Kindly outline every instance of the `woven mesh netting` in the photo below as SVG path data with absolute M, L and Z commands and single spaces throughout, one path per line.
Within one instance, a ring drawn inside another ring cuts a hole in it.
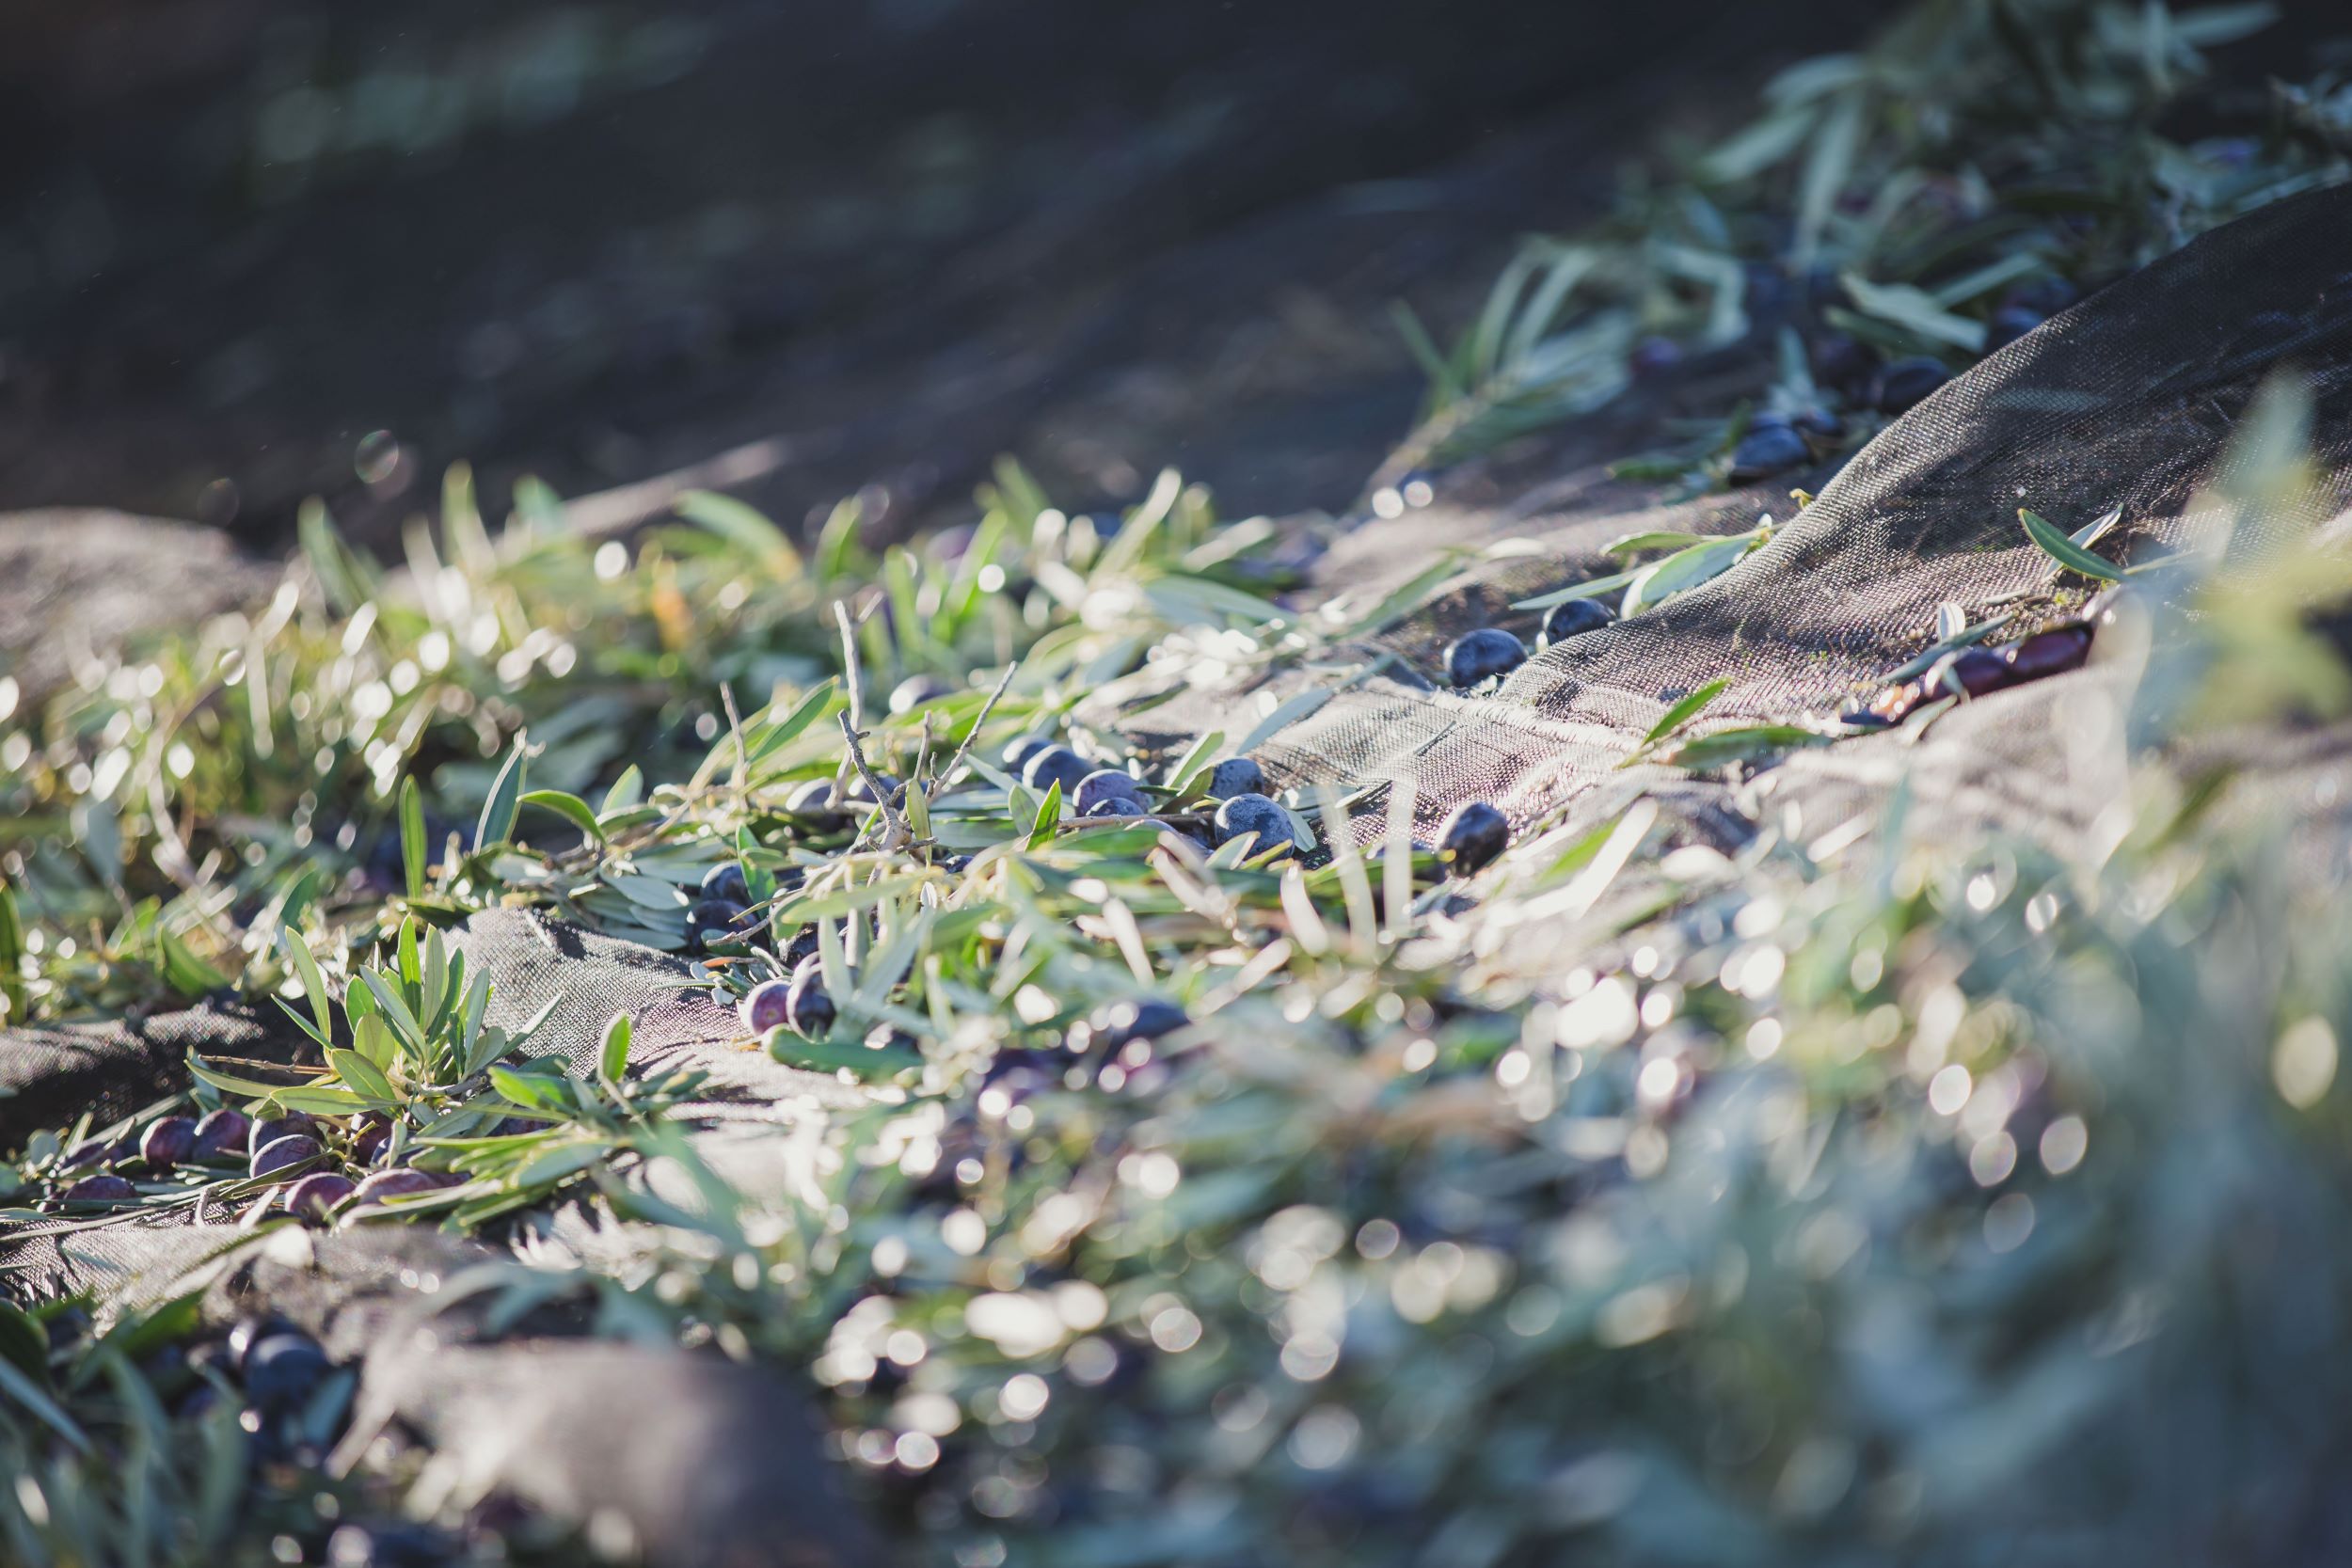
M 1471 580 L 1375 639 L 1396 660 L 1277 735 L 1263 755 L 1281 782 L 1351 787 L 1409 778 L 1423 829 L 1466 800 L 1492 800 L 1521 823 L 1566 805 L 1574 818 L 1598 818 L 1636 790 L 1668 788 L 1702 836 L 1740 838 L 1745 826 L 1725 787 L 1616 766 L 1676 698 L 1719 676 L 1731 684 L 1708 710 L 1708 723 L 1820 720 L 1927 645 L 1938 606 L 2047 603 L 2057 573 L 2016 521 L 2026 506 L 2070 531 L 2120 508 L 2120 558 L 2138 560 L 2197 544 L 2206 524 L 2187 504 L 2216 469 L 2239 416 L 2269 375 L 2289 370 L 2310 380 L 2321 485 L 2304 515 L 2271 516 L 2272 538 L 2316 529 L 2344 509 L 2352 438 L 2352 195 L 2329 190 L 2273 205 L 2117 283 L 1948 385 L 1870 443 L 1799 514 L 1788 498 L 1756 492 L 1651 509 L 1628 505 L 1624 486 L 1588 485 L 1560 508 L 1470 517 L 1439 509 L 1368 524 L 1321 562 L 1317 588 L 1375 594 L 1425 567 L 1432 545 L 1476 546 L 1512 537 L 1537 547 L 1471 570 Z M 2102 678 L 2094 670 L 1985 699 L 1933 736 L 1934 768 L 1906 768 L 1912 736 L 1868 736 L 1794 762 L 1777 792 L 1822 828 L 1906 772 L 1949 827 L 2022 832 L 2059 847 L 2074 841 L 2114 782 L 2071 769 L 2062 733 L 2067 690 Z M 1736 569 L 1637 618 L 1544 650 L 1485 698 L 1440 689 L 1442 647 L 1465 629 L 1498 624 L 1532 641 L 1537 618 L 1510 602 L 1618 569 L 1601 546 L 1632 531 L 1739 532 L 1768 511 L 1784 520 L 1769 545 Z M 1105 703 L 1093 718 L 1157 746 L 1178 745 L 1190 733 L 1247 731 L 1272 704 L 1315 686 L 1314 672 L 1284 669 L 1248 684 L 1161 692 L 1132 721 Z
M 1597 483 L 1479 517 L 1430 511 L 1365 525 L 1323 560 L 1318 588 L 1374 594 L 1425 568 L 1429 546 L 1528 538 L 1538 549 L 1498 561 L 1375 640 L 1392 660 L 1275 736 L 1260 754 L 1279 782 L 1361 788 L 1409 779 L 1424 827 L 1470 798 L 1495 800 L 1521 824 L 1558 812 L 1594 821 L 1646 791 L 1703 841 L 1735 846 L 1765 817 L 1815 834 L 1872 813 L 1901 778 L 1933 800 L 1944 832 L 2021 832 L 2062 847 L 2086 833 L 2122 781 L 2078 763 L 2066 736 L 2085 695 L 2118 676 L 2099 665 L 1959 706 L 1927 733 L 1872 736 L 1794 756 L 1754 779 L 1700 778 L 1618 764 L 1677 694 L 1729 676 L 1708 722 L 1819 719 L 1922 648 L 1941 603 L 2049 602 L 2053 563 L 2018 531 L 2020 505 L 2071 529 L 2119 507 L 2125 560 L 2194 544 L 2201 522 L 2187 505 L 2264 378 L 2290 365 L 2312 384 L 2318 458 L 2332 481 L 2288 528 L 2321 526 L 2344 509 L 2352 435 L 2352 191 L 2280 202 L 2106 290 L 1952 384 L 1873 441 L 1799 514 L 1757 492 L 1654 507 L 1629 486 Z M 824 1484 L 805 1408 L 792 1389 L 713 1355 L 587 1338 L 584 1313 L 562 1303 L 500 1324 L 459 1283 L 516 1266 L 515 1250 L 625 1245 L 575 1213 L 525 1222 L 503 1247 L 406 1230 L 250 1236 L 229 1214 L 194 1208 L 160 1220 L 45 1224 L 0 1238 L 0 1289 L 20 1300 L 86 1291 L 117 1307 L 200 1288 L 215 1322 L 273 1310 L 362 1367 L 351 1443 L 395 1433 L 434 1451 L 451 1494 L 510 1493 L 567 1517 L 616 1514 L 653 1560 L 685 1564 L 873 1561 L 847 1509 L 808 1505 Z M 496 987 L 492 1022 L 512 1026 L 555 1004 L 531 1048 L 589 1064 L 614 1012 L 634 1016 L 632 1066 L 704 1070 L 705 1122 L 794 1124 L 850 1101 L 850 1089 L 741 1047 L 731 1013 L 696 990 L 683 961 L 518 910 L 476 916 L 456 942 Z M 290 1061 L 298 1037 L 260 1015 L 222 1006 L 136 1022 L 0 1034 L 0 1132 L 11 1141 L 89 1112 L 101 1132 L 180 1083 L 185 1053 Z M 1635 530 L 1736 533 L 1770 508 L 1787 526 L 1740 567 L 1648 614 L 1542 653 L 1490 696 L 1462 696 L 1434 686 L 1438 649 L 1469 626 L 1534 626 L 1511 601 L 1613 569 L 1601 546 Z M 1251 682 L 1182 689 L 1129 720 L 1111 707 L 1091 717 L 1155 746 L 1213 729 L 1241 734 L 1276 702 L 1324 679 L 1312 669 L 1280 669 Z M 2280 792 L 2319 824 L 2345 809 L 2345 741 L 2330 732 L 2255 737 Z M 784 1180 L 775 1132 L 742 1125 L 707 1131 L 715 1163 Z

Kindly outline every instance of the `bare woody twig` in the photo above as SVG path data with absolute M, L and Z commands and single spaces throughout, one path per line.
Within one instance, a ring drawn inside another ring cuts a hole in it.
M 862 751 L 863 732 L 855 727 L 849 713 L 845 711 L 837 716 L 847 741 L 850 762 L 874 797 L 885 820 L 886 831 L 882 847 L 886 850 L 896 850 L 913 844 L 914 837 L 894 801 L 892 789 L 875 773 Z
M 961 745 L 946 768 L 934 775 L 934 782 L 943 785 L 952 782 L 954 775 L 963 765 L 974 743 L 989 720 L 993 708 L 1006 692 L 1018 671 L 1019 665 L 1015 663 L 1009 666 L 987 700 Z

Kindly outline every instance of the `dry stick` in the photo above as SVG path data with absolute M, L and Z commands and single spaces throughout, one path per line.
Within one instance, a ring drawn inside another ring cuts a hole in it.
M 962 742 L 946 768 L 933 776 L 934 783 L 943 785 L 950 784 L 954 775 L 965 761 L 974 743 L 986 723 L 997 703 L 1006 692 L 1019 667 L 1018 661 L 1009 664 L 979 712 Z
M 747 773 L 747 745 L 737 705 L 729 683 L 723 682 L 721 688 L 723 705 L 728 717 L 730 735 L 734 742 L 735 759 L 731 774 L 731 787 L 739 799 L 745 787 Z
M 863 753 L 861 743 L 865 734 L 854 726 L 847 711 L 837 715 L 845 735 L 851 763 L 878 801 L 887 828 L 881 848 L 887 852 L 902 848 L 914 842 L 914 836 L 893 801 L 893 793 L 874 772 Z
M 855 642 L 853 626 L 846 601 L 835 599 L 832 608 L 840 629 L 844 654 L 844 681 L 848 704 L 844 730 L 863 734 L 863 719 L 862 667 Z M 838 773 L 835 782 L 836 795 L 841 787 Z

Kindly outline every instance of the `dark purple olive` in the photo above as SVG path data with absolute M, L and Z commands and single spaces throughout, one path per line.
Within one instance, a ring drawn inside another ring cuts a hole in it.
M 93 1175 L 81 1178 L 66 1188 L 60 1196 L 67 1202 L 119 1202 L 135 1198 L 138 1193 L 127 1179 L 112 1175 Z
M 726 899 L 702 899 L 689 909 L 686 923 L 686 936 L 690 944 L 706 946 L 715 942 L 741 941 L 745 934 L 742 928 L 749 911 L 741 905 Z
M 1750 483 L 1802 467 L 1812 460 L 1812 454 L 1802 435 L 1785 419 L 1761 415 L 1752 421 L 1733 451 L 1729 478 L 1733 483 Z
M 282 1412 L 303 1405 L 331 1368 L 324 1350 L 310 1337 L 290 1329 L 256 1340 L 242 1360 L 242 1371 L 247 1396 L 264 1411 Z
M 2012 681 L 2010 664 L 1998 652 L 1973 646 L 1944 657 L 1922 686 L 1933 693 L 1949 693 L 1955 685 L 1969 697 L 1981 696 Z
M 305 1222 L 325 1221 L 337 1205 L 353 1195 L 357 1184 L 340 1174 L 321 1172 L 306 1176 L 294 1182 L 285 1193 L 282 1204 L 286 1211 Z
M 1904 413 L 1926 400 L 1951 378 L 1948 369 L 1932 357 L 1915 356 L 1898 360 L 1886 366 L 1878 377 L 1872 402 L 1881 412 L 1895 414 Z
M 1122 818 L 1143 815 L 1146 809 L 1141 801 L 1130 798 L 1113 797 L 1098 801 L 1079 815 L 1087 817 L 1099 818 Z
M 251 1129 L 249 1120 L 242 1111 L 227 1106 L 207 1114 L 195 1124 L 192 1158 L 208 1161 L 224 1156 L 232 1156 L 248 1150 Z
M 1121 769 L 1101 768 L 1089 773 L 1080 780 L 1072 802 L 1079 815 L 1097 815 L 1096 807 L 1115 803 L 1125 808 L 1123 815 L 1142 815 L 1147 808 L 1137 781 Z
M 278 1138 L 255 1152 L 250 1159 L 249 1175 L 256 1179 L 305 1164 L 315 1159 L 325 1152 L 316 1138 L 306 1135 L 294 1134 Z
M 1065 799 L 1072 798 L 1081 783 L 1094 769 L 1071 748 L 1057 744 L 1051 745 L 1033 754 L 1023 769 L 1022 781 L 1025 785 L 1041 795 L 1057 783 Z
M 264 1119 L 251 1126 L 246 1146 L 248 1153 L 256 1153 L 279 1139 L 291 1136 L 316 1137 L 318 1126 L 309 1115 L 296 1112 Z
M 108 1139 L 90 1137 L 77 1143 L 61 1157 L 60 1168 L 66 1170 L 81 1169 L 103 1164 L 107 1158 L 111 1145 Z
M 2089 628 L 2071 626 L 2042 632 L 2020 641 L 2006 652 L 2010 681 L 2020 683 L 2038 679 L 2079 667 L 2086 661 L 2093 640 Z
M 2036 311 L 2019 307 L 2009 306 L 1996 309 L 1989 324 L 1985 348 L 1987 354 L 1994 352 L 2025 337 L 2041 326 L 2045 318 Z
M 1548 647 L 1611 625 L 1616 618 L 1614 612 L 1596 598 L 1587 597 L 1568 600 L 1553 606 L 1547 611 L 1539 637 L 1539 646 Z
M 1036 755 L 1056 744 L 1047 736 L 1028 736 L 1016 738 L 1006 746 L 1000 753 L 1000 759 L 1006 770 L 1017 777 L 1022 775 L 1030 760 Z
M 1285 843 L 1302 850 L 1309 847 L 1299 841 L 1289 814 L 1276 801 L 1263 795 L 1244 794 L 1224 800 L 1215 817 L 1216 842 L 1221 845 L 1247 835 L 1255 835 L 1249 853 L 1254 856 Z
M 1205 782 L 1204 790 L 1208 797 L 1221 800 L 1247 794 L 1265 795 L 1270 793 L 1266 777 L 1259 763 L 1247 755 L 1221 760 L 1212 768 Z
M 140 1156 L 148 1169 L 157 1174 L 167 1174 L 193 1155 L 196 1123 L 184 1115 L 162 1117 L 148 1127 L 140 1140 Z
M 1499 857 L 1509 843 L 1509 821 L 1497 807 L 1486 801 L 1470 801 L 1455 809 L 1441 828 L 1437 847 L 1438 857 L 1460 876 L 1473 874 Z
M 358 1184 L 352 1195 L 354 1207 L 382 1202 L 386 1199 L 438 1190 L 453 1184 L 456 1179 L 448 1175 L 402 1166 L 373 1173 Z
M 1816 380 L 1822 385 L 1848 394 L 1857 393 L 1868 387 L 1879 370 L 1879 356 L 1869 347 L 1847 333 L 1833 331 L 1818 336 L 1811 345 L 1812 371 Z
M 1499 678 L 1526 661 L 1527 650 L 1518 638 L 1506 630 L 1489 627 L 1469 632 L 1449 646 L 1445 654 L 1447 679 L 1454 688 L 1473 688 L 1488 680 Z
M 389 1125 L 369 1125 L 360 1129 L 353 1142 L 353 1159 L 362 1164 L 375 1164 L 389 1147 L 391 1130 Z
M 823 1037 L 831 1033 L 837 1016 L 834 1002 L 825 989 L 820 959 L 811 958 L 801 964 L 789 984 L 787 998 L 787 1022 L 795 1033 L 811 1039 Z
M 700 880 L 699 889 L 702 898 L 725 900 L 747 907 L 752 901 L 747 877 L 741 865 L 733 860 L 711 866 Z
M 889 711 L 894 714 L 904 714 L 954 694 L 957 689 L 953 684 L 938 676 L 925 674 L 908 677 L 893 689 L 888 702 Z
M 757 985 L 738 1002 L 739 1015 L 745 1028 L 754 1035 L 764 1037 L 770 1031 L 789 1022 L 787 1000 L 791 982 L 784 978 L 772 978 Z

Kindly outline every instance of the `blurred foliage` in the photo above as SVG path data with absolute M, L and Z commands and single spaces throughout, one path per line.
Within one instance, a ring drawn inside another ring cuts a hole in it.
M 1867 388 L 1816 378 L 1822 333 L 1840 333 L 1886 356 L 1926 356 L 1958 371 L 2007 340 L 2002 309 L 2023 299 L 2032 322 L 2214 227 L 2282 197 L 2352 177 L 2352 90 L 2337 73 L 2253 92 L 2217 92 L 2207 52 L 2256 34 L 2278 18 L 2273 6 L 2236 4 L 2177 9 L 2161 0 L 1941 0 L 1912 8 L 1862 51 L 1804 61 L 1767 85 L 1761 115 L 1730 137 L 1626 179 L 1612 221 L 1572 240 L 1534 237 L 1497 279 L 1477 319 L 1443 355 L 1408 311 L 1401 322 L 1432 383 L 1421 422 L 1383 471 L 1389 478 L 1467 456 L 1607 404 L 1649 365 L 1795 328 L 1766 406 L 1789 413 L 1825 409 L 1870 420 Z M 1730 443 L 1709 430 L 1665 467 L 1721 479 Z M 2175 122 L 2197 126 L 2194 140 L 2175 139 Z
M 1597 827 L 1533 823 L 1497 863 L 1439 882 L 1409 804 L 1291 790 L 1282 800 L 1311 853 L 1205 847 L 1204 763 L 1252 750 L 1328 697 L 1319 686 L 1264 714 L 1253 733 L 1137 762 L 1152 815 L 1069 816 L 1005 771 L 1002 748 L 1057 731 L 1111 754 L 1072 717 L 1080 700 L 1155 660 L 1315 661 L 1334 683 L 1369 673 L 1354 641 L 1440 591 L 1454 557 L 1374 604 L 1293 608 L 1287 531 L 1263 520 L 1219 524 L 1208 496 L 1164 475 L 1141 506 L 1072 517 L 1014 467 L 956 537 L 877 556 L 852 507 L 803 546 L 739 502 L 697 495 L 628 539 L 583 537 L 527 487 L 494 534 L 452 474 L 437 531 L 420 525 L 388 571 L 345 543 L 322 512 L 284 592 L 255 613 L 86 661 L 70 688 L 0 717 L 0 960 L 12 1021 L 53 1022 L 175 1006 L 225 985 L 278 1001 L 328 1048 L 321 1069 L 252 1078 L 197 1058 L 185 1104 L 307 1110 L 326 1118 L 334 1160 L 370 1119 L 460 1181 L 374 1218 L 443 1223 L 522 1242 L 560 1194 L 618 1222 L 637 1241 L 624 1265 L 516 1269 L 518 1301 L 568 1292 L 606 1330 L 804 1370 L 876 1515 L 926 1561 L 1113 1565 L 2322 1560 L 2343 1539 L 2329 1461 L 2344 1438 L 2352 1188 L 2338 1043 L 2352 1024 L 2345 916 L 2328 874 L 2274 832 L 2226 820 L 2227 779 L 2168 760 L 2222 722 L 2340 712 L 2348 688 L 2331 650 L 2307 629 L 2349 586 L 2341 560 L 2296 539 L 2268 549 L 2224 548 L 2124 575 L 2118 647 L 2144 654 L 2094 724 L 2131 765 L 2130 816 L 2111 854 L 1956 840 L 1901 796 L 1880 820 L 1801 845 L 1767 824 L 1739 858 L 1676 843 L 1657 801 L 1638 799 Z M 1892 289 L 1986 263 L 1970 245 L 2082 274 L 2081 257 L 2122 266 L 2302 174 L 2170 205 L 2160 228 L 2062 224 L 2061 257 L 1992 207 L 1970 209 L 1968 167 L 2149 145 L 2145 119 L 2231 21 L 2155 8 L 1933 7 L 1868 55 L 1785 77 L 1716 186 L 1684 186 L 1677 220 L 1736 230 L 1731 187 L 1797 215 L 1772 245 Z M 236 1561 L 321 1533 L 316 1475 L 260 1461 L 164 1352 L 190 1332 L 167 1308 L 85 1333 L 51 1332 L 69 1307 L 0 1316 L 0 1537 L 16 1561 Z M 755 926 L 721 941 L 701 983 L 733 1000 L 805 939 L 840 1016 L 735 1042 L 839 1077 L 856 1105 L 749 1135 L 792 1180 L 735 1175 L 746 1137 L 700 1129 L 685 1107 L 692 1083 L 625 1072 L 630 1023 L 616 1020 L 596 1072 L 484 1025 L 487 991 L 440 933 L 484 910 L 539 908 L 654 947 L 688 946 L 691 888 L 714 866 L 741 870 Z M 2216 513 L 2250 547 L 2310 484 L 2307 401 L 2283 383 L 2246 420 Z M 1459 365 L 1460 388 L 1541 349 L 1581 282 L 1549 248 L 1516 270 L 1508 298 Z M 84 1137 L 113 1139 L 171 1106 L 36 1135 L 7 1169 L 19 1206 L 54 1196 Z M 245 1180 L 194 1167 L 139 1182 L 112 1211 L 250 1195 Z M 1168 1033 L 1120 1039 L 1103 1015 L 1120 1000 L 1182 1009 Z M 412 1475 L 394 1465 L 352 1478 L 350 1505 L 395 1507 Z M 812 806 L 803 792 L 888 772 L 905 787 Z M 1704 687 L 1645 745 L 1695 742 Z

